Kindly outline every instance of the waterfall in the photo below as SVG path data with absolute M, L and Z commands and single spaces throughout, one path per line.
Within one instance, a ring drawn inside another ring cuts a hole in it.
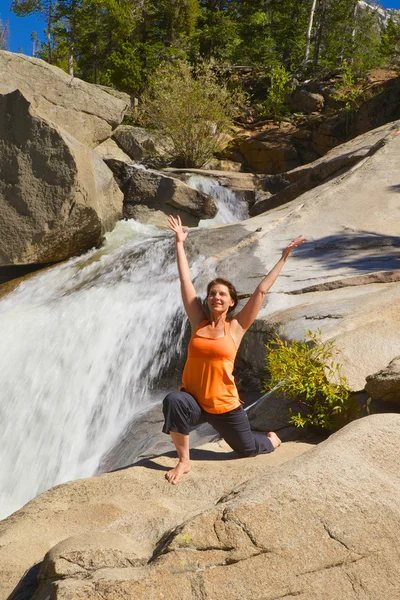
M 0 301 L 0 350 L 2 358 L 0 365 L 0 464 L 0 518 L 19 508 L 37 494 L 58 483 L 94 474 L 104 453 L 110 449 L 133 418 L 161 399 L 152 394 L 152 383 L 160 375 L 183 338 L 184 321 L 172 234 L 134 221 L 119 222 L 102 248 L 54 267 L 24 282 L 13 292 Z M 192 275 L 196 274 L 196 263 L 192 268 Z
M 218 225 L 235 222 L 247 219 L 249 216 L 247 203 L 236 195 L 233 191 L 219 184 L 218 180 L 214 178 L 196 175 L 192 175 L 186 180 L 186 184 L 197 190 L 213 197 L 218 210 L 216 216 L 212 219 L 204 220 L 200 221 L 199 226 L 204 227 L 209 227 L 214 225 Z
M 162 392 L 154 393 L 154 385 L 182 346 L 185 318 L 181 301 L 172 234 L 131 220 L 118 223 L 101 248 L 47 270 L 24 282 L 0 302 L 0 351 L 2 359 L 0 365 L 0 518 L 7 516 L 39 493 L 59 483 L 94 474 L 106 452 L 115 444 L 131 421 L 162 399 Z M 192 175 L 187 184 L 214 197 L 219 213 L 214 219 L 200 222 L 202 226 L 234 222 L 248 217 L 247 205 L 213 179 Z M 200 256 L 191 267 L 192 278 L 211 267 Z

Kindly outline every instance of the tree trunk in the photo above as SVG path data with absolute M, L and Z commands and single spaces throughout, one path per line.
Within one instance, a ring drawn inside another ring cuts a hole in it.
M 47 21 L 47 47 L 48 61 L 51 65 L 52 58 L 51 41 L 52 14 L 52 0 L 49 0 L 48 8 Z
M 70 25 L 70 29 L 69 33 L 70 37 L 69 43 L 68 66 L 68 73 L 72 78 L 74 75 L 74 59 L 75 47 L 76 25 L 76 2 L 77 1 L 73 0 L 71 4 Z
M 323 36 L 327 6 L 327 0 L 319 0 L 319 17 L 318 22 L 316 39 L 314 49 L 313 64 L 314 68 L 318 63 L 321 44 Z
M 305 54 L 304 61 L 304 65 L 306 68 L 307 63 L 308 63 L 310 51 L 312 34 L 313 24 L 317 0 L 312 0 L 312 4 L 310 14 L 307 33 L 307 38 Z

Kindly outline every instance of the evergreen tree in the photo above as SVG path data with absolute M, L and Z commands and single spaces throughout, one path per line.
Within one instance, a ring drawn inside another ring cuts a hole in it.
M 398 60 L 400 53 L 400 21 L 395 21 L 392 16 L 389 21 L 385 29 L 382 33 L 380 37 L 380 52 L 383 57 L 387 60 L 391 61 Z
M 11 9 L 17 16 L 22 17 L 37 14 L 46 22 L 46 50 L 42 57 L 46 59 L 49 63 L 52 63 L 52 37 L 53 31 L 52 31 L 54 19 L 54 4 L 53 0 L 13 0 L 11 4 Z
M 5 51 L 8 47 L 9 39 L 9 23 L 7 19 L 4 24 L 0 18 L 0 49 L 4 49 Z

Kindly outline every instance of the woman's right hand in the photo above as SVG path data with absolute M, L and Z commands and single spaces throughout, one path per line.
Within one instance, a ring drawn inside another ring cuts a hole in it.
M 176 218 L 171 215 L 168 218 L 168 228 L 175 232 L 176 236 L 176 240 L 177 242 L 181 242 L 183 243 L 186 239 L 188 232 L 183 230 L 183 229 L 181 221 L 179 214 Z

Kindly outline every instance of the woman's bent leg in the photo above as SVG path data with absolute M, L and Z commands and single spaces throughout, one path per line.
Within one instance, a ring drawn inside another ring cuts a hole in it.
M 178 462 L 177 466 L 166 473 L 166 479 L 173 484 L 177 484 L 182 476 L 190 471 L 189 435 L 190 427 L 204 421 L 201 408 L 193 397 L 186 392 L 177 391 L 179 392 L 172 392 L 165 397 L 163 404 L 163 409 L 165 421 L 162 432 L 170 434 L 178 455 Z
M 207 414 L 207 421 L 215 428 L 228 445 L 242 457 L 247 457 L 265 453 L 270 453 L 281 443 L 277 435 L 270 432 L 268 435 L 251 431 L 247 415 L 242 406 L 227 413 L 219 414 Z

